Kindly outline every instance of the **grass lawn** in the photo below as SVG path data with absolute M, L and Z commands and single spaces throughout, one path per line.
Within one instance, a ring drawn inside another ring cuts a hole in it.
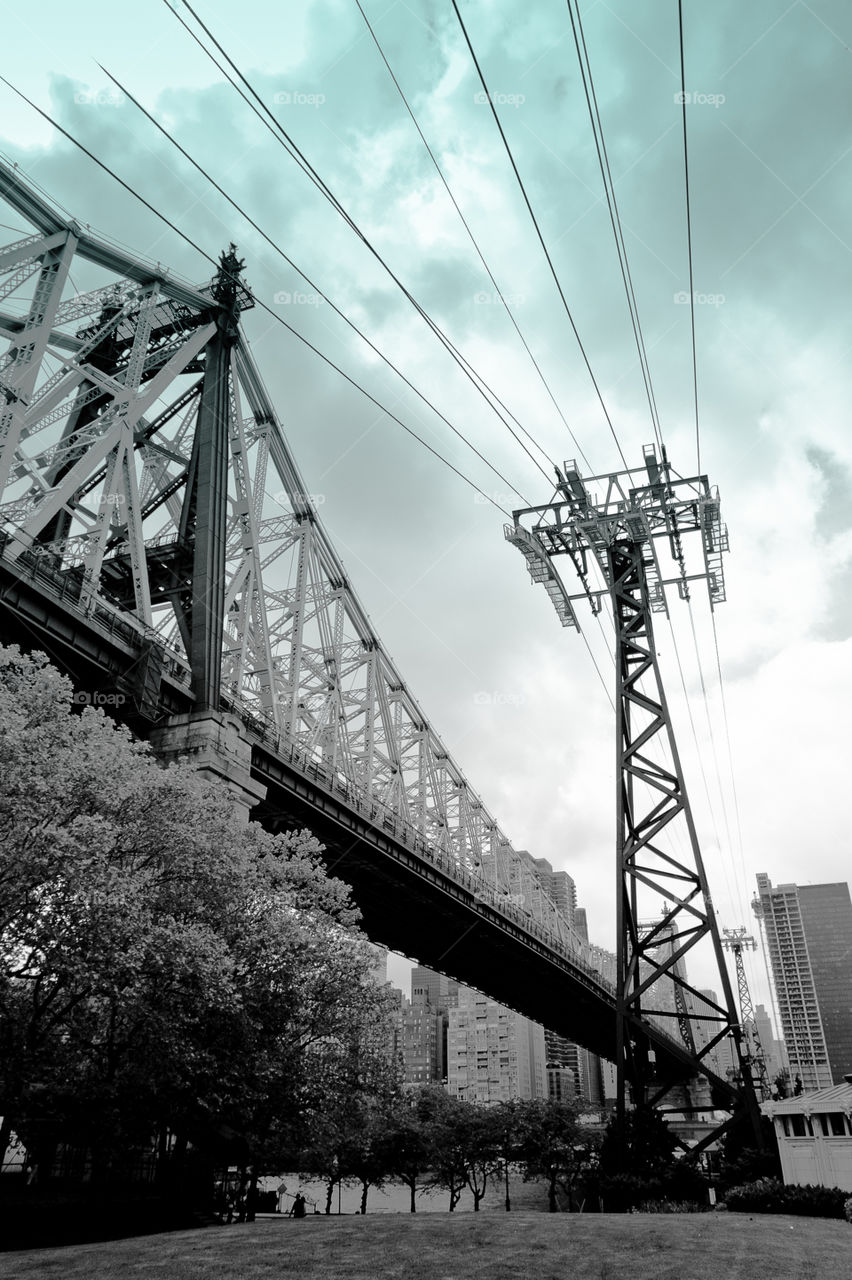
M 695 1215 L 547 1215 L 521 1214 L 309 1217 L 300 1221 L 286 1218 L 63 1248 L 0 1254 L 0 1277 L 28 1280 L 55 1277 L 62 1280 L 267 1280 L 453 1280 L 701 1280 L 848 1280 L 852 1274 L 852 1226 L 844 1221 L 718 1212 Z

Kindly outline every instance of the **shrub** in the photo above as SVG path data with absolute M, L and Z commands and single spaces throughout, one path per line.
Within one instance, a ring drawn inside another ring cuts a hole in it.
M 606 1212 L 629 1212 L 642 1203 L 659 1201 L 665 1196 L 662 1181 L 644 1179 L 632 1174 L 613 1174 L 600 1180 L 600 1193 L 603 1203 L 603 1207 Z
M 848 1222 L 852 1223 L 852 1196 L 844 1202 L 844 1216 Z
M 725 1202 L 727 1208 L 733 1211 L 838 1218 L 844 1217 L 844 1206 L 847 1199 L 846 1192 L 839 1188 L 830 1188 L 810 1184 L 803 1186 L 783 1184 L 776 1179 L 763 1178 L 753 1182 L 730 1188 L 726 1193 Z

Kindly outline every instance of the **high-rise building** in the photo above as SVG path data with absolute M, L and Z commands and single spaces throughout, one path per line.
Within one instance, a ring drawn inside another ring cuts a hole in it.
M 573 926 L 577 903 L 576 886 L 572 877 L 566 871 L 554 871 L 550 862 L 544 858 L 532 858 L 531 862 L 535 868 L 545 892 L 557 908 Z
M 436 1011 L 446 1011 L 457 1004 L 458 1000 L 459 983 L 452 979 L 425 966 L 415 966 L 411 972 L 411 1004 L 427 1002 Z
M 833 1084 L 842 1084 L 846 1074 L 852 1073 L 852 943 L 852 904 L 848 882 L 799 886 L 799 903 L 822 1022 Z
M 574 1102 L 577 1098 L 577 1093 L 574 1072 L 568 1067 L 552 1064 L 548 1062 L 546 1071 L 548 1086 L 548 1099 L 557 1102 Z
M 441 1083 L 445 1075 L 445 1015 L 424 1001 L 409 1004 L 407 1000 L 401 1014 L 399 1032 L 399 1054 L 405 1083 L 416 1085 Z
M 447 1050 L 447 1088 L 451 1095 L 474 1102 L 486 1104 L 518 1098 L 527 1099 L 547 1097 L 546 1057 L 543 1027 L 469 988 L 459 987 L 457 1008 L 450 1008 Z
M 555 1083 L 550 1080 L 551 1070 L 568 1072 L 573 1083 L 570 1093 L 563 1090 L 560 1084 L 561 1096 L 575 1098 L 597 1106 L 603 1101 L 600 1059 L 585 1048 L 549 1030 L 545 1030 L 545 1043 L 550 1095 L 554 1096 Z
M 786 1044 L 793 1081 L 798 1075 L 806 1091 L 828 1087 L 852 1068 L 852 1010 L 850 1006 L 849 958 L 852 953 L 852 908 L 847 884 L 805 886 L 786 884 L 773 887 L 767 873 L 757 875 L 758 896 L 753 905 L 763 927 L 774 981 L 783 1037 Z

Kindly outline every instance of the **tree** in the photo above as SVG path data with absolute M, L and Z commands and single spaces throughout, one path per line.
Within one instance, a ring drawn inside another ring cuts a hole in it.
M 468 1179 L 468 1160 L 466 1140 L 467 1110 L 473 1105 L 449 1096 L 442 1088 L 432 1087 L 426 1095 L 426 1124 L 429 1171 L 423 1182 L 424 1187 L 446 1190 L 449 1194 L 449 1211 L 454 1212 Z
M 474 1198 L 474 1211 L 478 1212 L 490 1179 L 497 1175 L 501 1167 L 501 1144 L 503 1133 L 502 1119 L 494 1109 L 477 1107 L 473 1104 L 464 1104 L 465 1108 L 459 1138 L 464 1155 L 466 1168 L 465 1180 Z
M 322 1092 L 305 1097 L 305 1133 L 308 1139 L 296 1158 L 301 1173 L 322 1178 L 327 1185 L 326 1214 L 330 1213 L 334 1187 L 339 1184 L 355 1183 L 361 1187 L 360 1213 L 365 1214 L 369 1187 L 381 1187 L 391 1174 L 390 1136 L 394 1128 L 394 1115 L 399 1105 L 399 1079 L 388 1050 L 388 1036 L 382 1033 L 381 1024 L 373 1024 L 370 1034 L 350 1041 L 327 1039 L 324 1045 L 322 1072 L 316 1074 L 315 1081 L 322 1080 Z
M 693 1165 L 684 1158 L 675 1158 L 677 1140 L 661 1114 L 651 1106 L 626 1112 L 623 1138 L 619 1135 L 614 1119 L 608 1126 L 600 1151 L 600 1189 L 611 1209 L 624 1211 L 643 1201 L 661 1199 L 695 1200 L 703 1197 L 707 1183 Z
M 561 1187 L 568 1195 L 570 1203 L 577 1178 L 588 1169 L 591 1141 L 579 1127 L 574 1108 L 568 1102 L 535 1100 L 521 1104 L 519 1119 L 519 1152 L 525 1180 L 540 1178 L 546 1182 L 548 1189 L 549 1212 L 558 1212 L 557 1188 Z
M 185 764 L 161 768 L 147 747 L 91 706 L 72 714 L 71 685 L 40 655 L 26 656 L 13 648 L 0 650 L 0 863 L 0 1106 L 3 1148 L 13 1128 L 41 1152 L 40 1169 L 49 1169 L 57 1140 L 90 1148 L 95 1178 L 114 1178 L 125 1154 L 158 1139 L 162 1170 L 175 1166 L 190 1141 L 198 1151 L 234 1157 L 253 1173 L 293 1141 L 322 1043 L 350 1043 L 383 1020 L 382 997 L 369 978 L 370 956 L 345 884 L 326 876 L 318 857 L 321 848 L 308 832 L 272 836 L 254 823 L 239 825 L 225 790 L 204 782 Z
M 424 1086 L 414 1090 L 400 1092 L 388 1118 L 389 1122 L 384 1137 L 385 1158 L 389 1174 L 401 1182 L 410 1190 L 410 1213 L 416 1212 L 416 1195 L 418 1184 L 429 1167 L 431 1146 L 429 1125 L 436 1106 L 432 1098 L 433 1086 Z M 444 1091 L 440 1089 L 440 1096 L 445 1097 Z

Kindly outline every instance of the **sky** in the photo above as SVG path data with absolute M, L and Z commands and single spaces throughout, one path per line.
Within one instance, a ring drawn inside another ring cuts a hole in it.
M 224 47 L 388 264 L 530 434 L 547 479 L 465 378 L 394 283 L 179 24 L 194 20 L 182 1 L 47 3 L 5 13 L 3 74 L 213 256 L 234 239 L 254 291 L 479 487 L 475 491 L 258 308 L 243 321 L 302 473 L 373 623 L 429 718 L 512 842 L 573 875 L 594 941 L 614 948 L 615 751 L 608 635 L 581 609 L 585 639 L 563 628 L 502 533 L 503 512 L 551 498 L 549 462 L 577 457 L 586 475 L 638 465 L 653 433 L 565 2 L 461 0 L 459 7 L 613 427 L 611 432 L 449 1 L 305 0 L 195 6 Z M 697 589 L 691 611 L 674 596 L 656 640 L 720 926 L 757 928 L 750 904 L 760 870 L 777 883 L 849 880 L 846 792 L 852 761 L 845 711 L 852 699 L 852 440 L 847 424 L 850 393 L 852 10 L 841 0 L 683 3 L 699 433 L 694 410 L 677 3 L 583 0 L 580 10 L 664 440 L 678 472 L 704 471 L 719 489 L 732 552 L 726 557 L 727 602 L 715 611 L 718 666 L 707 596 Z M 209 278 L 209 265 L 1 83 L 0 150 L 81 222 L 196 281 Z M 493 471 L 380 361 L 135 108 L 98 65 L 111 72 L 487 458 Z M 383 62 L 365 15 L 547 384 L 522 344 Z M 748 961 L 755 999 L 769 1001 L 761 955 Z M 21 224 L 0 216 L 12 241 Z

